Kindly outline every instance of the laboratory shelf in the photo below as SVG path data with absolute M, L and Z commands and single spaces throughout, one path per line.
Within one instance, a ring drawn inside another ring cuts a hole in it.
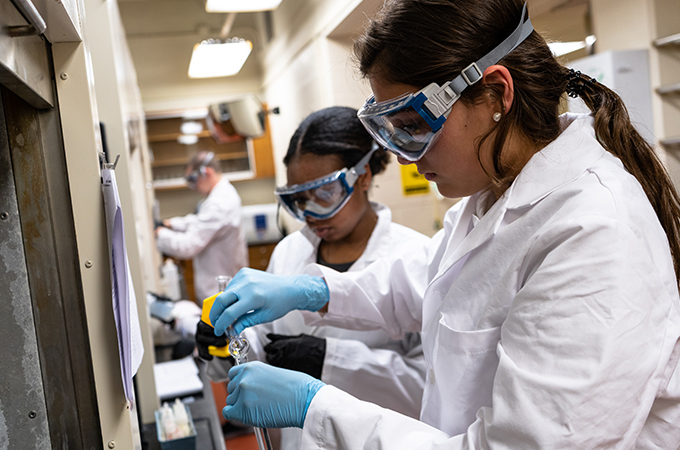
M 654 41 L 654 45 L 658 48 L 670 46 L 675 45 L 680 45 L 680 33 L 662 38 L 660 38 Z
M 663 146 L 667 148 L 675 148 L 680 147 L 680 136 L 676 137 L 670 138 L 660 140 L 660 144 Z
M 680 94 L 680 83 L 675 83 L 677 84 L 667 85 L 661 86 L 656 89 L 656 92 L 661 95 L 667 95 Z

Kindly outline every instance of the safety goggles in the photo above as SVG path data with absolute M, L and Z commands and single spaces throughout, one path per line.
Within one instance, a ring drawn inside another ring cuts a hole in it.
M 187 184 L 190 189 L 195 190 L 197 186 L 198 179 L 206 174 L 206 170 L 205 169 L 208 165 L 215 157 L 214 152 L 209 152 L 201 163 L 198 168 L 192 171 L 184 177 Z
M 320 220 L 329 219 L 339 212 L 349 200 L 354 190 L 354 185 L 359 176 L 366 172 L 365 168 L 374 152 L 379 148 L 375 143 L 373 147 L 356 165 L 349 169 L 344 168 L 322 177 L 302 184 L 297 185 L 280 187 L 275 190 L 275 195 L 280 205 L 294 217 L 303 222 L 307 216 Z
M 200 172 L 198 170 L 194 170 L 185 176 L 185 179 L 189 188 L 194 189 L 196 188 L 197 183 L 200 176 Z
M 400 157 L 409 161 L 418 161 L 434 145 L 442 131 L 444 123 L 449 115 L 454 103 L 458 100 L 465 89 L 481 80 L 486 69 L 495 64 L 512 51 L 532 33 L 533 27 L 527 13 L 527 7 L 525 2 L 522 12 L 520 23 L 510 36 L 482 58 L 468 66 L 455 78 L 441 87 L 436 83 L 432 83 L 415 93 L 407 93 L 399 97 L 376 103 L 373 96 L 369 97 L 365 104 L 358 112 L 358 116 L 367 130 L 380 145 Z

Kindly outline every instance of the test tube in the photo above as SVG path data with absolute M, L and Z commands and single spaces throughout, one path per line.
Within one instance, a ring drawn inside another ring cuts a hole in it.
M 215 278 L 218 284 L 218 292 L 223 292 L 226 288 L 229 282 L 231 281 L 232 277 L 225 275 L 220 275 Z M 238 338 L 233 327 L 234 326 L 229 326 L 226 331 L 226 336 L 229 342 L 233 339 Z
M 238 362 L 236 363 L 245 362 L 249 348 L 249 343 L 235 332 L 233 326 L 229 326 L 225 332 L 229 347 L 230 352 Z M 218 284 L 218 291 L 223 292 L 226 288 L 232 277 L 225 275 L 220 275 L 215 278 Z
M 246 362 L 250 346 L 248 341 L 236 333 L 232 326 L 229 326 L 226 331 L 230 354 L 234 357 L 235 364 L 238 365 Z M 272 450 L 272 446 L 269 434 L 267 429 L 254 427 L 254 432 L 259 450 Z M 225 275 L 221 275 L 216 277 L 219 292 L 223 292 L 231 280 L 231 277 Z
M 225 290 L 229 282 L 231 281 L 232 277 L 225 275 L 220 275 L 216 277 L 216 280 L 218 284 L 218 292 L 221 292 Z
M 259 450 L 272 450 L 272 446 L 267 428 L 254 428 L 254 431 L 258 445 Z

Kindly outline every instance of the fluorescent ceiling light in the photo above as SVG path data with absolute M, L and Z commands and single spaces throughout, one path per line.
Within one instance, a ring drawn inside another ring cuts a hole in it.
M 187 145 L 192 145 L 198 142 L 198 137 L 197 135 L 193 135 L 183 134 L 178 137 L 177 140 L 179 143 Z
M 237 38 L 225 41 L 211 39 L 195 45 L 192 56 L 188 73 L 190 78 L 204 78 L 229 76 L 234 75 L 239 72 L 252 50 L 252 42 Z
M 206 0 L 206 11 L 222 13 L 227 12 L 247 12 L 273 10 L 277 8 L 281 2 L 281 0 Z
M 555 57 L 557 57 L 565 55 L 584 48 L 592 46 L 596 40 L 595 36 L 591 35 L 586 37 L 584 41 L 560 42 L 552 42 L 548 44 L 551 51 Z

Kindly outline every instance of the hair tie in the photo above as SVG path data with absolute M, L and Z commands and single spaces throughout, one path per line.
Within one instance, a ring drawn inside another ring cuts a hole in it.
M 583 75 L 580 71 L 575 71 L 574 69 L 570 69 L 566 77 L 567 79 L 566 91 L 569 96 L 573 98 L 576 98 L 582 94 L 586 87 L 591 87 L 598 82 L 595 78 L 588 77 L 587 75 Z

